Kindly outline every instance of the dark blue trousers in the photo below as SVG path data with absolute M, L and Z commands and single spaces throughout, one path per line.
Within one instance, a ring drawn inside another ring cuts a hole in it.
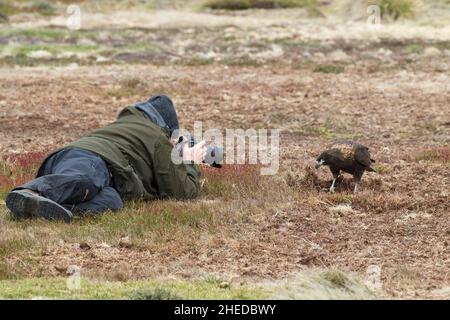
M 94 153 L 76 148 L 65 148 L 48 159 L 44 165 L 43 175 L 15 189 L 30 189 L 38 192 L 43 196 L 56 202 L 62 205 L 76 214 L 81 214 L 89 212 L 94 213 L 99 213 L 109 210 L 117 210 L 123 208 L 123 203 L 118 192 L 114 189 L 109 170 L 104 160 L 98 155 Z

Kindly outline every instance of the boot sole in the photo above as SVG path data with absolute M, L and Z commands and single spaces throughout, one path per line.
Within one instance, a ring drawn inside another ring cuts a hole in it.
M 73 216 L 71 212 L 52 200 L 46 198 L 23 190 L 11 191 L 7 197 L 5 202 L 11 213 L 16 219 L 35 218 L 42 218 L 47 220 L 58 221 L 71 222 Z

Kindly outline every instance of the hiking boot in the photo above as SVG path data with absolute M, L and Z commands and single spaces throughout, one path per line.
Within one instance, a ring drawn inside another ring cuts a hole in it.
M 12 216 L 18 219 L 31 218 L 41 218 L 49 220 L 58 221 L 71 222 L 73 216 L 71 212 L 52 200 L 46 198 L 31 190 L 25 189 L 20 190 L 16 190 L 9 193 L 5 201 L 7 206 L 11 212 Z

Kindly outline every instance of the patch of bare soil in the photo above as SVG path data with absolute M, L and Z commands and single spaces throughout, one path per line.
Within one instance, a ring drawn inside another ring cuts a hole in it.
M 47 150 L 60 146 L 114 119 L 120 108 L 159 92 L 170 94 L 178 107 L 181 123 L 189 128 L 195 120 L 204 120 L 204 129 L 269 127 L 282 129 L 280 171 L 273 179 L 274 188 L 286 188 L 286 193 L 278 200 L 268 204 L 255 199 L 253 206 L 266 208 L 263 215 L 251 215 L 237 223 L 223 223 L 217 233 L 192 234 L 187 244 L 175 238 L 146 250 L 114 244 L 108 245 L 94 244 L 89 250 L 72 243 L 62 243 L 48 249 L 39 259 L 44 273 L 57 274 L 69 264 L 81 265 L 89 273 L 120 278 L 141 278 L 151 276 L 191 276 L 199 272 L 223 272 L 242 277 L 280 278 L 299 270 L 312 267 L 333 267 L 364 273 L 371 264 L 381 266 L 384 289 L 389 296 L 415 297 L 435 297 L 438 289 L 450 286 L 450 232 L 448 191 L 450 186 L 449 161 L 437 158 L 418 160 L 414 157 L 420 152 L 437 148 L 449 149 L 450 140 L 449 75 L 436 71 L 414 73 L 400 69 L 370 74 L 354 68 L 338 74 L 328 74 L 269 64 L 258 67 L 212 65 L 200 66 L 118 66 L 66 68 L 42 68 L 0 69 L 0 153 L 5 154 Z M 331 182 L 331 175 L 326 169 L 312 170 L 313 161 L 332 138 L 354 137 L 370 147 L 380 173 L 365 173 L 360 194 L 352 195 L 352 183 L 348 175 L 342 178 L 334 195 L 326 191 Z M 144 90 L 123 95 L 111 94 L 121 89 L 121 78 L 136 77 L 144 84 Z M 238 203 L 232 199 L 223 205 L 231 217 L 233 209 L 253 211 L 252 202 Z

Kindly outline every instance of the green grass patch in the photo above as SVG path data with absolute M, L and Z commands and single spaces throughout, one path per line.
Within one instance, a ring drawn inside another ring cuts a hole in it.
M 338 74 L 344 72 L 344 67 L 339 65 L 325 64 L 320 64 L 315 67 L 313 71 L 316 72 L 321 73 L 334 74 Z
M 92 64 L 92 61 L 81 61 L 76 57 L 56 59 L 40 59 L 30 58 L 25 55 L 21 54 L 22 55 L 3 57 L 5 58 L 0 58 L 0 65 L 5 66 L 20 66 L 24 67 L 43 66 L 41 65 L 50 66 L 66 66 L 71 63 L 79 63 L 84 65 L 87 64 Z
M 56 54 L 66 52 L 77 52 L 75 53 L 84 52 L 93 52 L 99 49 L 99 45 L 88 45 L 66 44 L 56 44 L 46 45 L 24 44 L 19 44 L 21 45 L 14 46 L 12 50 L 12 55 L 27 55 L 34 51 L 42 50 L 43 51 L 47 51 L 53 54 Z
M 95 31 L 79 30 L 71 30 L 66 28 L 52 27 L 21 28 L 5 26 L 6 27 L 0 28 L 0 37 L 24 37 L 30 39 L 37 40 L 64 41 L 83 38 L 93 39 L 97 35 Z
M 324 272 L 319 275 L 320 279 L 331 284 L 331 286 L 342 288 L 346 288 L 350 280 L 349 279 L 344 273 L 338 270 L 331 269 L 331 270 L 324 271 Z
M 249 287 L 233 286 L 226 288 L 222 288 L 218 285 L 200 280 L 186 281 L 165 281 L 151 280 L 119 282 L 101 282 L 81 277 L 79 284 L 79 288 L 76 286 L 68 286 L 68 282 L 67 278 L 30 278 L 18 280 L 6 280 L 0 281 L 0 298 L 13 299 L 29 299 L 35 297 L 39 297 L 53 299 L 136 299 L 140 300 L 147 299 L 151 300 L 168 299 L 258 299 L 266 298 L 266 293 L 262 290 Z
M 204 5 L 204 7 L 211 9 L 236 10 L 259 9 L 288 8 L 301 7 L 311 7 L 317 4 L 316 0 L 208 0 Z
M 151 42 L 135 42 L 130 44 L 129 44 L 124 47 L 123 48 L 123 49 L 133 51 L 139 51 L 154 52 L 158 52 L 160 51 L 160 47 L 156 44 Z
M 359 125 L 350 119 L 342 119 L 330 117 L 323 123 L 315 125 L 300 125 L 296 126 L 291 129 L 293 133 L 301 135 L 318 136 L 328 140 L 345 139 L 356 140 L 363 137 L 363 134 L 354 131 Z
M 404 52 L 407 54 L 418 53 L 422 51 L 423 49 L 423 45 L 414 43 L 408 45 L 404 48 Z
M 88 216 L 75 220 L 71 225 L 57 224 L 49 224 L 48 226 L 51 230 L 52 236 L 70 242 L 82 242 L 87 239 L 93 241 L 104 242 L 112 244 L 117 244 L 124 235 L 129 236 L 133 245 L 137 247 L 144 246 L 148 243 L 152 245 L 159 242 L 163 242 L 167 239 L 176 235 L 180 237 L 185 238 L 188 242 L 189 235 L 198 230 L 205 232 L 209 229 L 214 228 L 215 222 L 213 215 L 208 206 L 195 202 L 159 201 L 152 202 L 128 202 L 125 208 L 116 213 L 107 213 L 95 216 Z M 43 239 L 48 236 L 42 235 Z
M 339 130 L 332 126 L 327 123 L 321 126 L 308 126 L 302 127 L 294 131 L 294 133 L 301 135 L 319 136 L 323 138 L 328 140 L 343 139 L 357 139 L 362 137 L 362 135 L 358 133 L 344 132 L 346 131 Z
M 8 0 L 8 2 L 4 1 L 0 1 L 0 14 L 7 17 L 15 14 L 19 11 L 16 7 L 10 4 Z
M 121 246 L 121 239 L 126 235 L 129 239 L 129 248 L 136 250 L 160 250 L 165 246 L 170 246 L 172 240 L 176 239 L 180 242 L 179 249 L 183 250 L 191 247 L 195 241 L 194 235 L 200 232 L 206 234 L 216 229 L 216 222 L 212 210 L 208 205 L 197 202 L 156 201 L 148 203 L 138 202 L 129 202 L 124 209 L 116 213 L 107 213 L 95 216 L 88 216 L 77 219 L 70 224 L 59 222 L 52 222 L 37 219 L 14 221 L 4 203 L 0 204 L 0 259 L 3 263 L 0 269 L 0 279 L 10 278 L 17 274 L 22 274 L 23 263 L 16 265 L 12 261 L 35 257 L 38 260 L 41 253 L 59 243 L 85 243 L 96 244 L 103 243 L 113 247 Z M 39 275 L 39 270 L 35 269 L 28 263 L 26 274 Z M 12 256 L 14 260 L 9 260 Z
M 387 168 L 385 166 L 381 165 L 378 165 L 373 168 L 374 169 L 376 173 L 381 174 L 386 172 Z
M 207 281 L 203 279 L 181 280 L 159 280 L 151 279 L 143 280 L 115 281 L 105 282 L 83 277 L 82 272 L 78 283 L 72 277 L 38 278 L 27 278 L 15 280 L 0 280 L 0 298 L 13 299 L 29 299 L 33 298 L 56 299 L 119 299 L 142 300 L 201 299 L 223 299 L 227 300 L 238 299 L 363 299 L 371 299 L 375 298 L 374 294 L 368 290 L 359 278 L 334 269 L 329 270 L 313 270 L 304 272 L 284 280 L 260 283 L 248 283 L 238 284 L 233 282 L 225 286 L 221 283 Z
M 67 29 L 53 28 L 44 28 L 39 27 L 35 28 L 4 28 L 0 29 L 0 37 L 19 36 L 23 36 L 32 38 L 53 39 L 51 40 L 61 39 L 68 35 L 70 35 L 73 31 Z
M 172 291 L 164 288 L 156 287 L 157 288 L 143 289 L 137 290 L 130 295 L 130 298 L 134 300 L 178 300 L 182 299 L 182 297 Z

